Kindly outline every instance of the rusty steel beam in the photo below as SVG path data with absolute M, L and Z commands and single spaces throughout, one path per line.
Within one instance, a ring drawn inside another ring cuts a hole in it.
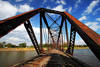
M 42 38 L 43 40 L 42 33 L 42 25 L 43 27 L 42 22 L 42 13 L 40 11 L 40 47 L 42 51 L 43 47 L 42 49 L 42 42 L 43 44 L 42 40 L 43 42 Z
M 45 12 L 42 12 L 42 15 L 44 22 L 45 23 L 49 33 L 50 33 L 51 38 L 53 42 L 53 49 L 55 47 L 55 43 L 54 39 L 50 30 L 50 28 L 47 21 L 45 16 Z
M 61 25 L 59 27 L 60 29 L 58 34 L 57 45 L 57 49 L 58 47 L 59 40 L 62 30 L 63 24 L 65 19 L 63 15 L 62 18 Z
M 70 41 L 68 46 L 67 53 L 71 54 L 72 56 L 73 54 L 75 42 L 76 31 L 74 27 L 74 26 L 71 25 L 70 37 Z
M 69 45 L 69 40 L 68 31 L 66 19 L 65 20 L 65 28 L 66 34 L 67 46 Z
M 63 15 L 63 12 L 58 11 L 54 10 L 52 10 L 43 8 L 41 9 L 45 11 L 45 12 L 57 14 Z
M 81 37 L 85 42 L 87 45 L 92 51 L 99 60 L 100 60 L 100 35 L 95 32 L 87 26 L 81 22 L 71 15 L 69 13 L 65 12 L 64 13 L 64 14 L 67 19 L 71 24 L 72 25 L 75 27 L 76 31 Z
M 56 23 L 56 21 L 47 14 L 46 15 L 52 22 L 53 20 L 53 23 L 49 26 L 51 27 L 55 22 L 58 26 L 60 24 Z
M 42 11 L 53 13 L 58 14 L 62 14 L 62 12 L 52 10 L 41 8 L 33 10 L 32 10 L 18 15 L 8 18 L 4 20 L 1 20 L 0 23 L 0 38 L 5 35 L 7 34 L 14 29 L 25 22 L 25 21 L 29 19 L 35 15 L 41 12 Z M 20 21 L 19 22 L 19 20 L 20 20 Z
M 18 26 L 25 22 L 25 21 L 29 19 L 40 12 L 41 10 L 41 8 L 33 10 L 32 10 L 21 14 L 16 16 L 11 17 L 7 19 L 0 21 L 0 38 L 8 33 L 14 29 Z
M 29 20 L 26 20 L 28 21 L 24 23 L 24 25 L 30 38 L 36 51 L 39 56 L 40 53 L 40 48 L 37 41 L 34 31 L 32 28 L 32 26 Z

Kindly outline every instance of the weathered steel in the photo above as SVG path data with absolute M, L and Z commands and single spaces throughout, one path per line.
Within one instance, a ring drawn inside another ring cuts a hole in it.
M 21 14 L 13 17 L 11 17 L 7 19 L 0 21 L 0 38 L 8 33 L 14 29 L 18 26 L 25 22 L 25 21 L 29 19 L 40 12 L 41 10 L 41 8 L 33 10 L 32 10 Z
M 24 23 L 24 25 L 26 29 L 31 40 L 37 53 L 39 56 L 40 52 L 40 48 L 37 41 L 35 34 L 32 28 L 31 24 L 29 20 L 26 20 L 28 21 Z
M 67 45 L 68 47 L 69 43 L 68 31 L 66 19 L 65 20 L 65 27 L 66 35 Z
M 45 24 L 46 24 L 48 31 L 50 34 L 51 38 L 53 42 L 53 49 L 55 47 L 55 43 L 54 39 L 50 30 L 50 28 L 47 21 L 45 16 L 45 12 L 42 12 L 42 16 Z
M 100 35 L 95 32 L 87 26 L 81 22 L 71 15 L 69 13 L 65 12 L 64 13 L 64 14 L 67 19 L 74 27 L 78 33 L 85 42 L 96 56 L 100 61 Z
M 43 42 L 42 44 L 43 39 L 42 41 L 43 38 L 42 37 L 42 25 L 43 27 L 42 22 L 42 15 L 40 11 L 40 49 L 42 50 L 43 49 L 42 46 Z
M 67 53 L 71 54 L 72 56 L 73 54 L 75 42 L 76 31 L 74 27 L 74 26 L 71 25 L 70 37 L 70 41 L 68 46 Z
M 64 22 L 65 18 L 64 20 L 64 16 L 62 16 L 61 26 L 60 24 L 59 28 L 60 28 L 58 35 L 57 43 L 57 47 L 55 48 L 58 48 L 59 43 L 58 45 L 59 41 L 59 40 L 62 30 L 62 29 Z
M 53 19 L 47 14 L 45 15 L 52 21 L 54 22 L 49 26 L 51 27 L 54 23 L 58 25 L 60 24 L 56 23 L 57 22 Z
M 28 20 L 35 15 L 41 12 L 42 12 L 41 14 L 41 20 L 42 19 L 43 19 L 45 24 L 46 24 L 48 31 L 52 39 L 54 45 L 55 47 L 55 39 L 53 38 L 57 38 L 58 40 L 59 41 L 60 34 L 59 32 L 58 37 L 56 36 L 58 35 L 56 35 L 51 32 L 52 30 L 50 26 L 48 24 L 47 20 L 45 16 L 45 13 L 51 13 L 58 14 L 62 16 L 64 15 L 64 19 L 66 16 L 66 19 L 70 22 L 72 26 L 71 31 L 70 41 L 70 45 L 68 46 L 72 46 L 68 48 L 68 49 L 70 48 L 71 50 L 72 51 L 68 51 L 72 54 L 73 54 L 73 50 L 75 38 L 76 32 L 80 35 L 85 42 L 93 52 L 100 61 L 100 35 L 95 32 L 85 25 L 79 21 L 71 15 L 70 14 L 66 12 L 62 12 L 48 9 L 40 8 L 38 9 L 29 11 L 13 17 L 0 21 L 0 37 L 4 36 L 5 35 L 14 29 L 18 26 L 24 23 L 24 25 L 25 25 L 31 39 L 31 40 L 35 41 L 32 43 L 34 43 L 36 47 L 35 47 L 37 52 L 38 52 L 39 55 L 40 49 L 38 43 L 36 40 L 36 38 L 34 34 L 34 31 L 32 31 L 32 26 L 31 28 L 30 23 L 30 22 L 26 20 Z M 55 30 L 52 31 L 57 31 L 61 32 L 61 25 L 60 27 L 60 31 L 58 28 Z M 53 22 L 57 24 L 56 21 L 57 19 L 58 21 L 59 17 L 54 21 L 53 19 Z M 42 32 L 40 37 L 42 38 L 41 35 L 42 37 Z M 42 44 L 42 39 L 40 39 L 41 41 Z M 52 19 L 50 16 L 49 19 L 50 17 L 52 21 Z M 39 21 L 41 22 L 42 20 Z M 65 24 L 66 26 L 66 23 Z M 41 28 L 42 30 L 42 27 Z M 67 36 L 68 38 L 68 35 Z
M 63 15 L 63 12 L 58 11 L 54 10 L 53 10 L 42 8 L 45 12 L 52 13 L 56 14 Z
M 27 61 L 21 64 L 19 62 L 19 66 L 18 64 L 11 67 L 92 67 L 88 65 L 75 58 L 74 58 L 68 54 L 65 54 L 64 52 L 54 49 L 52 49 L 50 50 L 44 55 L 39 56 L 33 59 L 34 60 Z

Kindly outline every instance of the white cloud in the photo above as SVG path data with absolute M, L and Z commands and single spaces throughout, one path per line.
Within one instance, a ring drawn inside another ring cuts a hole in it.
M 43 0 L 43 3 L 44 5 L 47 1 L 48 0 Z
M 34 9 L 34 8 L 29 6 L 28 4 L 23 4 L 25 5 L 20 5 L 18 11 L 19 12 L 24 12 Z
M 51 7 L 49 6 L 45 7 L 48 9 L 51 9 Z
M 16 2 L 20 2 L 24 0 L 16 0 Z
M 17 10 L 16 6 L 14 6 L 10 3 L 7 1 L 0 1 L 0 20 L 5 19 L 12 16 L 15 16 L 17 12 Z
M 86 17 L 86 16 L 82 16 L 82 17 L 78 19 L 81 21 L 88 19 Z
M 5 42 L 14 44 L 19 45 L 17 44 L 25 42 L 29 45 L 31 45 L 32 44 L 27 33 L 23 24 L 17 27 L 17 28 L 6 35 L 0 39 L 1 42 L 5 41 Z
M 65 8 L 64 10 L 63 5 L 59 5 L 51 9 L 54 10 L 61 11 L 65 11 Z
M 26 42 L 28 46 L 31 45 L 32 45 L 32 43 L 26 30 L 23 24 L 17 27 L 17 28 L 6 35 L 0 39 L 0 42 L 5 42 L 14 44 L 18 45 L 20 43 Z M 40 41 L 40 28 L 38 27 L 33 27 L 34 32 L 38 41 L 39 43 Z M 46 37 L 48 33 L 47 34 L 47 29 L 45 28 L 43 28 L 43 35 L 44 33 Z M 44 41 L 43 40 L 43 42 L 44 42 Z
M 95 31 L 99 29 L 100 29 L 100 26 L 98 22 L 88 22 L 84 24 L 88 26 L 93 30 Z
M 97 21 L 100 21 L 100 18 L 96 18 Z
M 58 1 L 58 0 L 56 2 L 56 3 L 64 5 L 66 5 L 66 2 L 63 0 Z
M 33 9 L 35 8 L 31 7 L 27 4 L 16 6 L 13 5 L 7 1 L 4 1 L 0 0 L 0 20 L 1 20 L 14 16 L 19 12 L 25 12 Z
M 19 42 L 17 41 L 22 41 L 20 38 L 16 37 L 11 37 L 6 40 L 8 41 L 14 41 Z
M 71 13 L 72 11 L 72 7 L 69 7 L 68 12 Z
M 86 45 L 86 44 L 80 37 L 80 39 L 75 41 L 75 44 L 78 45 Z
M 90 4 L 82 14 L 82 15 L 86 15 L 91 13 L 92 12 L 94 7 L 99 3 L 99 0 L 93 0 Z
M 79 3 L 81 3 L 81 0 L 77 0 L 75 6 L 75 8 L 77 8 Z
M 100 8 L 96 9 L 93 13 L 93 15 L 95 15 L 99 13 L 98 11 L 100 11 Z

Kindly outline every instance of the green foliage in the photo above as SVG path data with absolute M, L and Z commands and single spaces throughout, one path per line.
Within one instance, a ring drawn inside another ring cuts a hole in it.
M 43 47 L 48 47 L 48 44 L 43 44 Z
M 75 45 L 75 47 L 87 47 L 87 45 Z
M 0 44 L 0 48 L 3 48 L 3 44 L 1 42 Z
M 10 43 L 6 44 L 5 47 L 11 48 L 12 47 L 13 48 L 17 46 Z
M 19 46 L 17 46 L 11 43 L 1 42 L 0 43 L 0 48 L 6 48 L 4 47 L 11 48 L 21 48 L 19 47 L 23 48 L 21 47 L 25 48 L 26 47 L 26 43 L 20 43 Z M 32 47 L 33 47 L 33 46 L 32 45 Z
M 32 45 L 30 46 L 28 47 L 30 48 L 34 48 L 34 46 Z
M 20 42 L 19 47 L 26 47 L 26 43 L 21 43 Z

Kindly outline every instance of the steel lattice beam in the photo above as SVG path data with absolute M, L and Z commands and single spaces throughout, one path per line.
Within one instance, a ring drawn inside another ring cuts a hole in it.
M 69 40 L 68 31 L 66 19 L 65 20 L 65 28 L 66 34 L 67 46 L 69 45 Z
M 81 37 L 92 51 L 99 60 L 100 60 L 100 35 L 95 32 L 87 26 L 85 25 L 74 17 L 68 13 L 66 12 L 64 12 L 64 14 L 66 18 L 70 23 L 71 24 L 73 25 L 76 30 L 76 31 Z
M 74 26 L 75 30 L 71 29 L 72 30 L 71 35 L 70 39 L 71 37 L 70 44 L 72 44 L 71 41 L 72 40 L 74 40 L 74 38 L 71 38 L 75 36 L 75 32 L 77 32 L 89 47 L 99 60 L 100 60 L 100 35 L 95 32 L 85 25 L 79 21 L 74 17 L 68 13 L 66 12 L 62 12 L 48 9 L 40 8 L 38 9 L 29 11 L 13 17 L 0 21 L 0 38 L 8 33 L 14 29 L 18 26 L 24 23 L 25 23 L 27 28 L 28 24 L 26 24 L 27 19 L 28 20 L 35 15 L 41 12 L 43 12 L 42 17 L 47 27 L 53 41 L 54 42 L 52 34 L 50 30 L 50 28 L 45 17 L 45 12 L 50 13 L 58 14 L 62 16 L 63 14 L 65 18 L 69 21 L 73 28 Z M 29 36 L 31 33 L 32 31 L 27 30 L 30 32 Z M 73 52 L 72 50 L 71 54 Z M 38 48 L 37 50 L 39 50 Z M 73 50 L 73 47 L 72 48 Z M 39 54 L 39 51 L 38 52 Z
M 36 37 L 31 25 L 30 21 L 28 19 L 28 21 L 24 23 L 24 25 L 27 31 L 32 42 L 35 48 L 37 53 L 38 53 L 39 56 L 40 52 L 40 48 L 37 41 Z
M 40 12 L 41 10 L 41 8 L 38 9 L 29 11 L 16 16 L 8 18 L 4 20 L 0 21 L 0 38 L 8 33 L 14 29 L 18 26 L 22 24 L 29 19 Z
M 58 34 L 57 45 L 57 49 L 58 47 L 59 40 L 62 30 L 63 24 L 65 19 L 63 15 L 62 18 L 62 19 L 59 32 Z
M 42 51 L 42 43 L 43 45 L 42 40 L 43 42 L 42 37 L 43 39 L 42 34 L 42 13 L 40 11 L 40 47 Z
M 75 42 L 76 31 L 74 27 L 74 26 L 71 25 L 70 38 L 70 40 L 67 51 L 69 54 L 73 55 L 74 48 Z
M 51 38 L 53 42 L 53 48 L 55 48 L 55 43 L 54 39 L 50 30 L 50 28 L 47 21 L 45 16 L 45 12 L 42 12 L 42 16 L 45 24 L 46 24 L 48 31 L 50 34 Z

